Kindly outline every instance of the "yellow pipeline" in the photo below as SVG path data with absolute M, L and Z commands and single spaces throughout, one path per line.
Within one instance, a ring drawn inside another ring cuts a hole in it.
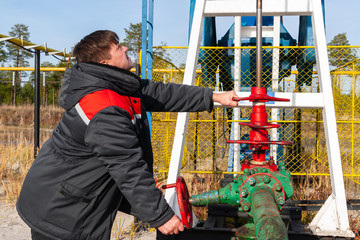
M 267 49 L 276 48 L 280 48 L 285 49 L 290 48 L 299 49 L 314 48 L 314 46 L 263 46 L 263 48 L 269 48 Z M 207 47 L 201 47 L 199 48 L 206 49 L 240 49 L 242 48 L 247 49 L 252 48 L 256 48 L 256 46 L 252 46 L 234 47 L 211 47 L 205 46 Z M 160 49 L 186 49 L 189 47 L 185 46 L 157 46 L 153 48 Z M 354 46 L 327 46 L 327 48 L 360 48 L 360 45 L 356 45 Z
M 69 54 L 64 51 L 59 51 L 51 48 L 47 48 L 47 46 L 45 45 L 35 44 L 31 42 L 11 37 L 6 35 L 0 34 L 0 38 L 6 39 L 7 42 L 10 42 L 16 45 L 23 47 L 27 49 L 33 49 L 42 51 L 49 54 L 54 55 L 65 57 L 70 57 L 70 54 Z
M 0 67 L 0 71 L 34 71 L 34 68 L 28 67 Z M 360 75 L 360 71 L 332 71 L 331 74 L 334 75 Z M 154 74 L 155 73 L 169 73 L 173 74 L 180 71 L 178 71 L 173 69 L 153 69 Z M 43 67 L 40 69 L 45 69 L 40 71 L 65 71 L 65 68 L 52 67 Z M 297 75 L 299 71 L 293 70 L 292 69 L 291 74 Z M 201 74 L 202 70 L 197 68 L 196 73 Z M 135 72 L 135 68 L 131 68 L 131 72 Z M 284 80 L 287 81 L 293 81 L 295 80 L 289 79 Z M 182 74 L 185 70 L 184 69 L 180 69 Z M 317 74 L 317 71 L 314 71 L 313 74 Z M 221 71 L 217 70 L 216 72 L 217 74 Z
M 355 118 L 355 96 L 356 80 L 356 76 L 354 73 L 352 76 L 352 101 L 351 99 L 352 107 L 352 116 L 351 133 L 351 150 L 352 148 L 351 155 L 351 163 L 352 169 L 351 167 L 352 175 L 354 172 L 354 153 L 355 131 L 355 127 L 353 122 Z M 355 69 L 355 62 L 353 62 L 352 64 L 353 72 Z
M 34 71 L 34 67 L 0 67 L 0 71 Z M 64 67 L 40 67 L 40 71 L 65 71 L 66 68 Z
M 243 174 L 243 172 L 237 172 L 219 171 L 180 171 L 181 173 L 200 174 Z M 291 175 L 295 176 L 330 176 L 330 173 L 291 173 Z M 343 176 L 346 177 L 360 177 L 360 174 L 348 174 L 344 173 Z M 161 173 L 168 173 L 168 170 L 154 170 L 154 172 Z
M 0 71 L 34 71 L 34 67 L 0 67 Z M 64 71 L 67 69 L 64 67 L 40 67 L 40 71 Z M 134 72 L 135 72 L 135 68 L 134 68 L 129 71 Z

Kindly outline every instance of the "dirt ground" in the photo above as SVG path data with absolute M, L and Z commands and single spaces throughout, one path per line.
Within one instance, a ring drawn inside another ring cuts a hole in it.
M 24 223 L 17 213 L 16 209 L 15 209 L 14 205 L 9 204 L 4 202 L 0 202 L 0 240 L 31 240 L 30 228 Z M 135 237 L 134 239 L 139 240 L 153 240 L 157 237 L 155 231 L 151 232 L 144 232 L 140 235 Z M 133 220 L 133 217 L 128 215 L 119 213 L 118 219 L 119 218 L 126 223 L 123 224 L 126 225 L 131 224 Z M 119 238 L 125 240 L 130 239 L 128 236 L 123 238 Z M 111 240 L 120 240 L 113 237 Z

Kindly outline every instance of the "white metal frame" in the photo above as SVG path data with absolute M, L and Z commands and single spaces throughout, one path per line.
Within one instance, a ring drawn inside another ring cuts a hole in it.
M 241 88 L 241 48 L 236 48 L 234 52 L 234 91 L 239 92 Z M 241 16 L 236 16 L 234 20 L 234 47 L 241 47 L 241 41 L 242 35 L 246 35 L 241 26 Z M 240 159 L 240 144 L 234 144 L 233 147 L 234 154 L 233 155 L 233 172 L 240 172 L 241 170 L 240 163 L 239 159 Z M 240 140 L 240 129 L 241 131 L 240 125 L 233 122 L 232 124 L 233 128 L 233 140 Z M 233 112 L 234 120 L 240 120 L 240 108 L 235 108 Z M 253 32 L 255 31 L 250 31 Z
M 280 56 L 279 49 L 280 48 L 273 48 L 272 67 L 272 90 L 274 92 L 278 92 L 279 80 Z M 281 23 L 280 16 L 274 16 L 273 29 L 274 27 L 273 34 L 273 47 L 279 47 L 280 45 L 280 25 Z M 270 156 L 272 156 L 276 164 L 277 162 L 277 154 L 278 146 L 276 145 L 271 145 L 270 148 Z M 279 140 L 279 136 L 278 129 L 273 127 L 270 131 L 271 135 L 271 140 L 273 141 L 277 141 Z M 279 113 L 279 109 L 275 108 L 271 110 L 271 120 L 276 122 L 280 118 L 278 117 Z
M 263 2 L 262 12 L 263 16 L 310 15 L 312 19 L 316 55 L 319 77 L 320 93 L 282 93 L 276 92 L 274 97 L 284 97 L 292 99 L 289 103 L 280 102 L 276 102 L 272 105 L 270 104 L 266 107 L 281 108 L 289 107 L 296 108 L 316 108 L 323 109 L 323 115 L 328 157 L 332 188 L 332 193 L 313 220 L 309 226 L 313 233 L 320 236 L 354 237 L 354 233 L 350 230 L 349 225 L 343 177 L 339 144 L 337 130 L 334 104 L 329 67 L 321 0 L 268 0 Z M 256 12 L 256 0 L 197 0 L 195 8 L 184 77 L 183 84 L 194 85 L 195 74 L 197 63 L 204 17 L 221 16 L 255 16 Z M 177 121 L 167 184 L 175 183 L 180 171 L 186 134 L 189 113 L 179 113 Z M 176 213 L 180 216 L 177 204 L 175 189 L 166 189 L 165 198 Z M 239 106 L 250 106 L 250 103 L 239 103 Z M 250 94 L 237 92 L 239 96 L 247 96 Z

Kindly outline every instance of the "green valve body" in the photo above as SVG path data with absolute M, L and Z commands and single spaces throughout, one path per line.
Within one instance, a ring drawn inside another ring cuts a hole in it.
M 252 169 L 245 169 L 244 174 L 236 176 L 233 182 L 218 190 L 214 190 L 196 195 L 193 195 L 190 199 L 190 203 L 194 206 L 202 206 L 218 204 L 226 204 L 234 206 L 239 206 L 239 210 L 247 212 L 251 216 L 253 216 L 252 205 L 252 196 L 260 189 L 266 189 L 273 197 L 274 201 L 277 205 L 279 210 L 281 210 L 284 204 L 286 199 L 290 198 L 293 194 L 293 188 L 291 182 L 291 173 L 286 169 L 282 163 L 279 163 L 279 171 L 271 172 L 269 169 L 260 167 Z
M 243 175 L 237 175 L 231 183 L 218 190 L 214 190 L 197 195 L 193 195 L 189 200 L 193 206 L 202 206 L 220 204 L 226 204 L 239 207 L 239 211 L 243 211 L 253 218 L 254 223 L 250 225 L 255 227 L 255 236 L 248 231 L 244 225 L 237 234 L 238 239 L 248 239 L 252 236 L 257 239 L 288 239 L 287 230 L 280 216 L 280 212 L 285 203 L 285 200 L 289 198 L 293 195 L 293 188 L 291 182 L 291 175 L 282 162 L 279 162 L 279 171 L 272 171 L 267 168 L 263 168 L 259 167 L 251 169 L 245 169 Z M 244 235 L 245 229 L 249 233 Z

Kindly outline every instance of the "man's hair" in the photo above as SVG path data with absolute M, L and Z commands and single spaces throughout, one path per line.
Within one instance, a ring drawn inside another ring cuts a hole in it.
M 72 52 L 73 57 L 75 57 L 78 62 L 100 62 L 101 60 L 108 59 L 111 57 L 109 53 L 112 44 L 119 44 L 119 37 L 115 32 L 107 30 L 98 30 L 86 36 L 78 43 L 77 43 Z

